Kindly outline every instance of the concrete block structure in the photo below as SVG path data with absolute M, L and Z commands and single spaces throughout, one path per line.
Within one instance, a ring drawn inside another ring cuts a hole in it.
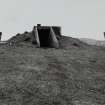
M 1 31 L 0 34 L 0 40 L 1 42 L 2 33 Z
M 105 31 L 104 33 L 104 39 L 105 37 Z
M 37 24 L 37 26 L 34 26 L 32 33 L 33 39 L 32 37 L 32 42 L 36 44 L 37 44 L 38 47 L 46 47 L 59 48 L 59 40 L 61 36 L 61 27 L 55 26 L 41 26 L 41 24 Z

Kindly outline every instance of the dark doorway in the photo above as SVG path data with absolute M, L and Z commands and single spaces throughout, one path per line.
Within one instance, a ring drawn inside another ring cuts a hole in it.
M 40 47 L 50 47 L 50 29 L 38 29 L 39 39 L 40 43 Z

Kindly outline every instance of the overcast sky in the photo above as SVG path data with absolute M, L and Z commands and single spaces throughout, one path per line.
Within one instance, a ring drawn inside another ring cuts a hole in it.
M 3 40 L 5 40 L 9 38 L 17 33 L 22 33 L 25 31 L 31 31 L 33 26 L 37 24 L 38 23 L 40 23 L 44 25 L 57 25 L 62 27 L 62 34 L 67 35 L 73 37 L 78 37 L 91 38 L 95 39 L 104 40 L 103 33 L 105 30 L 105 0 L 0 0 L 0 31 L 4 32 L 3 33 Z

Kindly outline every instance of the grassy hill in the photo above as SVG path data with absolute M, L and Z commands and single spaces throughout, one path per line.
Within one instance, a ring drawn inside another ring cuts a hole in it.
M 70 37 L 66 37 L 64 35 L 60 41 L 61 46 L 60 49 L 49 48 L 43 49 L 45 48 L 37 48 L 28 41 L 26 40 L 17 44 L 17 45 L 13 46 L 7 45 L 9 44 L 0 45 L 0 105 L 105 105 L 105 49 L 100 47 L 92 46 L 90 46 L 82 42 L 77 39 L 74 39 Z
M 88 45 L 93 45 L 105 47 L 105 41 L 104 40 L 100 41 L 102 40 L 97 40 L 85 38 L 83 38 L 79 39 L 85 43 L 90 44 Z

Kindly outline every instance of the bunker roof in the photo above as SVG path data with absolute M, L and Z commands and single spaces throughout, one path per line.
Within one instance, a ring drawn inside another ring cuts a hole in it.
M 43 29 L 50 29 L 52 27 L 53 31 L 54 29 L 55 34 L 61 36 L 61 27 L 60 26 L 43 26 L 40 24 L 36 24 L 38 25 L 33 27 L 37 27 L 38 30 Z

